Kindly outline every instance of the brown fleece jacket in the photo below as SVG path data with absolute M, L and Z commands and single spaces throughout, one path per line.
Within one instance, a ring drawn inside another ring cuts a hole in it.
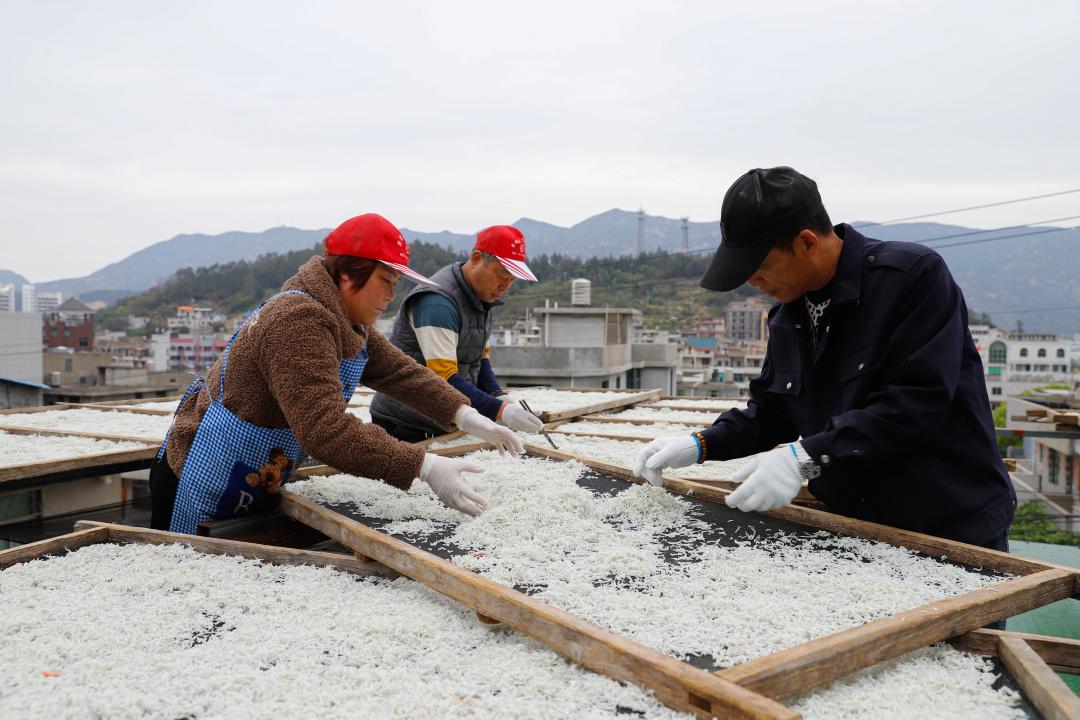
M 380 427 L 347 413 L 339 376 L 339 361 L 357 356 L 366 341 L 369 358 L 361 383 L 401 401 L 445 428 L 452 426 L 456 410 L 470 401 L 433 372 L 401 352 L 376 330 L 353 327 L 334 281 L 317 255 L 309 260 L 283 285 L 282 290 L 301 290 L 313 296 L 287 295 L 272 299 L 238 335 L 229 353 L 223 404 L 243 420 L 265 428 L 290 428 L 307 454 L 343 472 L 375 478 L 406 490 L 418 474 L 425 454 L 421 447 L 394 439 Z M 168 465 L 179 476 L 199 423 L 210 404 L 210 392 L 218 397 L 222 357 L 208 370 L 202 391 L 188 399 L 175 418 L 167 442 Z

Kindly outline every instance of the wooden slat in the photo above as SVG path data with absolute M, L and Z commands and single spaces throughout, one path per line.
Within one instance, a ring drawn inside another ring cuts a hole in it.
M 686 420 L 672 420 L 660 418 L 656 419 L 638 419 L 620 418 L 616 415 L 608 415 L 604 416 L 592 416 L 585 418 L 588 422 L 607 423 L 618 423 L 647 426 L 649 425 L 668 424 L 684 425 L 690 430 L 700 430 L 709 426 L 710 424 L 707 420 L 699 424 L 694 423 Z
M 717 672 L 720 676 L 773 698 L 781 699 L 798 695 L 828 684 L 864 668 L 1004 618 L 1069 597 L 1073 582 L 1071 574 L 1061 570 L 1053 569 L 1013 579 L 985 588 L 933 603 L 830 635 Z
M 989 629 L 984 628 L 971 631 L 962 635 L 949 639 L 949 643 L 958 650 L 984 655 L 998 655 L 998 642 L 1004 638 L 1014 638 L 1024 641 L 1040 658 L 1057 672 L 1074 675 L 1080 675 L 1080 640 Z
M 658 699 L 674 709 L 695 713 L 700 717 L 717 716 L 739 718 L 793 718 L 799 716 L 784 706 L 668 656 L 616 635 L 566 612 L 468 571 L 411 545 L 286 491 L 282 493 L 281 509 L 291 516 L 319 530 L 331 538 L 469 607 L 481 615 L 509 626 L 535 639 L 580 665 L 623 682 L 631 682 L 654 691 Z
M 360 561 L 350 555 L 279 547 L 217 538 L 212 538 L 92 521 L 78 521 L 74 526 L 79 529 L 105 530 L 107 541 L 157 545 L 170 544 L 182 544 L 204 553 L 217 555 L 238 556 L 283 565 L 309 565 L 332 568 L 358 575 L 395 577 L 399 574 L 377 563 Z
M 0 430 L 13 434 L 82 437 L 94 439 L 135 442 L 160 445 L 165 437 L 116 435 L 116 434 L 44 428 L 39 428 L 5 425 L 0 418 Z
M 109 532 L 107 528 L 91 527 L 69 534 L 19 546 L 0 552 L 0 569 L 19 563 L 49 555 L 55 555 L 70 551 L 84 546 L 108 541 Z
M 1002 662 L 1035 708 L 1040 712 L 1045 720 L 1075 720 L 1080 717 L 1080 699 L 1055 673 L 1024 640 L 1012 637 L 1001 637 L 998 644 L 998 654 Z
M 733 407 L 740 408 L 744 408 L 747 403 L 743 400 L 730 401 L 735 404 L 725 404 L 721 402 L 714 406 L 696 405 L 662 404 L 665 401 L 651 403 L 639 406 L 644 408 L 680 411 L 707 412 L 715 412 L 719 414 L 725 412 Z
M 97 410 L 101 411 L 160 416 L 169 416 L 174 415 L 175 411 L 171 410 L 144 408 L 139 408 L 127 406 L 116 406 L 97 403 L 57 403 L 58 406 L 65 408 L 81 408 Z M 142 402 L 150 402 L 148 401 L 139 401 Z
M 614 433 L 555 430 L 549 430 L 549 432 L 574 437 L 592 437 L 630 442 L 649 443 L 653 438 L 642 436 L 623 435 Z M 688 426 L 688 433 L 692 428 Z
M 137 449 L 126 449 L 86 455 L 39 461 L 25 464 L 0 467 L 0 482 L 43 476 L 63 472 L 145 460 L 152 460 L 156 455 L 158 449 L 155 445 Z
M 612 392 L 625 394 L 624 398 L 616 398 L 606 401 L 594 403 L 577 408 L 562 411 L 550 412 L 545 411 L 540 413 L 539 417 L 545 423 L 587 415 L 619 408 L 623 408 L 657 399 L 661 393 L 659 389 L 644 391 L 623 391 L 604 389 L 592 390 L 569 388 L 554 388 L 561 391 L 594 392 Z
M 59 409 L 55 406 L 37 406 L 33 407 L 13 408 L 0 410 L 0 416 L 15 414 L 33 414 L 50 411 Z
M 173 396 L 154 397 L 150 397 L 135 399 L 104 401 L 93 403 L 96 406 L 103 406 L 115 408 L 153 402 L 173 402 L 178 403 L 183 395 L 171 395 Z M 61 403 L 66 404 L 70 405 L 70 403 Z

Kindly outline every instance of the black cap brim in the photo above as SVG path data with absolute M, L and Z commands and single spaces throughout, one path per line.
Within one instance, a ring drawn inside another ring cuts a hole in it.
M 706 289 L 716 291 L 729 291 L 734 290 L 747 282 L 753 274 L 761 265 L 771 248 L 767 243 L 743 247 L 732 247 L 722 243 L 718 248 L 708 268 L 700 280 L 700 286 Z

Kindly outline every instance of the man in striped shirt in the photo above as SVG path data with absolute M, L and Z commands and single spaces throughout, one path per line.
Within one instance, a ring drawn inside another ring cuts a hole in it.
M 536 281 L 526 264 L 525 239 L 519 229 L 501 224 L 478 232 L 476 244 L 467 261 L 446 266 L 431 277 L 438 287 L 417 286 L 403 301 L 390 336 L 391 343 L 444 378 L 451 385 L 469 398 L 473 407 L 486 417 L 518 431 L 537 432 L 543 425 L 538 418 L 505 399 L 506 394 L 500 386 L 490 362 L 490 338 L 493 310 L 516 279 Z M 413 442 L 448 431 L 385 395 L 377 394 L 372 405 L 372 420 L 398 439 Z

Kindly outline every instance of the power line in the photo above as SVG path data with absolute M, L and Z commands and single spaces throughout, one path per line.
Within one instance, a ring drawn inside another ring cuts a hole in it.
M 1061 222 L 1080 218 L 1080 215 L 1062 217 L 1031 222 L 1019 225 L 980 230 L 975 230 L 936 237 L 931 239 L 914 242 L 929 242 L 938 240 L 982 234 L 993 232 L 1026 228 L 1045 225 L 1049 223 Z
M 859 223 L 854 227 L 866 227 L 890 224 L 907 221 L 934 217 L 987 208 L 996 207 L 1035 200 L 1061 196 L 1071 194 L 1080 193 L 1080 188 L 1019 198 L 984 204 L 953 209 L 877 222 Z
M 936 246 L 933 249 L 937 250 L 954 247 L 995 241 L 1000 240 L 1046 234 L 1055 232 L 1068 231 L 1080 229 L 1080 225 L 1075 227 L 1054 228 L 989 238 L 985 238 L 965 241 Z

